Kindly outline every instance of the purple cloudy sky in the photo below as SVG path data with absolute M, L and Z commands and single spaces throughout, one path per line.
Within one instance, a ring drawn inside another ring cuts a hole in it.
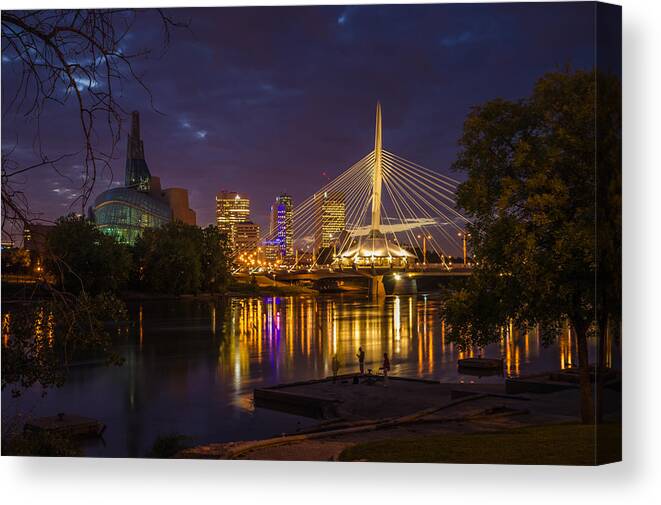
M 382 100 L 385 149 L 447 174 L 455 154 L 464 118 L 472 106 L 497 97 L 516 98 L 528 95 L 537 77 L 566 64 L 583 69 L 594 66 L 594 3 L 558 3 L 554 4 L 494 4 L 418 6 L 364 6 L 186 9 L 169 11 L 175 17 L 190 21 L 190 30 L 175 31 L 166 55 L 136 62 L 136 68 L 150 87 L 158 113 L 151 109 L 148 95 L 131 84 L 122 90 L 121 102 L 127 110 L 140 110 L 146 158 L 152 174 L 160 176 L 163 186 L 187 187 L 201 226 L 214 221 L 215 193 L 223 188 L 248 194 L 252 201 L 253 219 L 265 226 L 271 201 L 279 192 L 287 191 L 299 202 L 325 182 L 324 171 L 332 178 L 372 149 L 375 101 Z M 67 212 L 74 195 L 79 164 L 73 159 L 59 168 L 71 181 L 46 168 L 27 177 L 24 182 L 34 209 L 51 219 Z M 76 117 L 60 106 L 49 109 L 42 118 L 42 134 L 52 151 L 75 151 L 79 141 Z M 3 114 L 2 151 L 14 145 L 17 159 L 30 160 L 33 125 Z M 156 17 L 145 16 L 127 41 L 129 49 L 159 45 L 160 29 Z M 3 96 L 16 81 L 12 71 L 15 63 L 2 58 Z M 123 181 L 125 139 L 113 167 L 115 181 Z M 108 173 L 95 187 L 95 195 L 111 184 Z

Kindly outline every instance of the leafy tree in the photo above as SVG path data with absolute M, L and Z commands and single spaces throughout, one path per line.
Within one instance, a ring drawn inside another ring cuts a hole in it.
M 32 263 L 32 259 L 28 250 L 24 249 L 7 249 L 3 248 L 1 253 L 2 261 L 2 268 L 5 273 L 9 272 L 16 273 L 28 273 Z
M 231 256 L 226 234 L 222 232 L 215 226 L 210 225 L 202 230 L 201 266 L 202 268 L 202 291 L 216 293 L 224 290 L 230 281 Z
M 76 199 L 71 203 L 83 212 L 93 192 L 97 175 L 116 157 L 115 149 L 123 133 L 124 109 L 122 93 L 115 93 L 130 83 L 139 84 L 151 98 L 148 86 L 134 70 L 137 61 L 149 55 L 148 47 L 136 51 L 126 50 L 125 43 L 136 18 L 154 16 L 162 23 L 165 47 L 169 41 L 171 28 L 184 26 L 159 10 L 94 9 L 82 10 L 63 9 L 59 10 L 6 10 L 1 13 L 2 56 L 11 63 L 3 67 L 3 118 L 16 144 L 3 144 L 1 184 L 3 236 L 19 235 L 26 226 L 41 221 L 32 209 L 32 197 L 24 191 L 25 177 L 31 174 L 59 176 L 66 185 L 76 176 Z M 23 303 L 3 307 L 2 387 L 11 382 L 48 385 L 62 383 L 63 377 L 60 373 L 72 355 L 71 343 L 75 349 L 98 355 L 107 355 L 109 338 L 101 321 L 109 317 L 107 310 L 122 311 L 123 303 L 103 295 L 92 295 L 107 289 L 115 290 L 120 288 L 129 269 L 126 251 L 82 223 L 69 222 L 57 227 L 52 245 L 56 253 L 46 260 L 57 276 L 57 286 L 46 283 L 38 289 L 23 290 Z M 71 153 L 58 152 L 58 145 L 48 146 L 38 126 L 43 120 L 42 113 L 69 115 L 78 121 L 70 133 L 78 140 L 80 149 Z M 35 331 L 35 319 L 42 308 L 55 327 L 52 349 L 39 343 L 39 333 Z M 74 162 L 82 167 L 78 174 L 65 173 Z
M 44 258 L 47 271 L 57 279 L 57 285 L 65 291 L 76 294 L 86 291 L 92 294 L 117 291 L 126 285 L 131 267 L 131 254 L 126 246 L 118 243 L 112 238 L 104 234 L 90 221 L 84 218 L 72 214 L 57 220 L 56 225 L 47 238 L 47 253 Z
M 196 293 L 202 290 L 206 292 L 218 292 L 224 290 L 230 280 L 230 255 L 226 236 L 213 225 L 204 229 L 179 222 L 173 222 L 156 229 L 146 229 L 134 247 L 134 255 L 137 271 L 138 287 L 150 292 L 172 294 L 176 295 Z
M 112 349 L 112 342 L 107 322 L 126 320 L 125 304 L 110 293 L 124 286 L 130 270 L 131 256 L 127 248 L 99 231 L 92 223 L 81 217 L 71 215 L 60 219 L 47 237 L 44 264 L 55 284 L 43 283 L 40 292 L 44 294 L 38 299 L 29 299 L 3 305 L 2 389 L 10 385 L 13 396 L 19 396 L 24 389 L 40 384 L 44 392 L 50 387 L 64 384 L 69 365 L 73 362 L 83 360 L 103 361 L 109 364 L 118 364 L 122 361 Z
M 567 71 L 547 73 L 536 83 L 531 97 L 518 101 L 494 100 L 473 109 L 466 120 L 454 169 L 466 172 L 469 178 L 458 188 L 457 203 L 472 219 L 470 244 L 477 262 L 467 286 L 454 292 L 445 303 L 444 316 L 449 325 L 448 337 L 462 346 L 483 346 L 499 339 L 500 329 L 511 321 L 520 326 L 539 324 L 545 342 L 557 337 L 562 321 L 568 321 L 577 338 L 581 395 L 581 416 L 585 423 L 594 421 L 594 408 L 588 359 L 588 337 L 596 328 L 601 340 L 605 337 L 607 320 L 618 321 L 619 313 L 621 232 L 619 219 L 621 186 L 620 145 L 620 81 L 615 77 L 589 71 Z
M 112 349 L 111 335 L 107 325 L 109 321 L 119 322 L 127 318 L 124 304 L 112 295 L 106 294 L 91 296 L 84 292 L 79 295 L 65 293 L 36 303 L 3 305 L 2 389 L 11 385 L 13 396 L 19 396 L 22 390 L 39 384 L 44 391 L 50 387 L 64 384 L 69 365 L 80 360 L 104 361 L 108 364 L 121 364 L 121 359 Z
M 146 229 L 135 244 L 135 256 L 139 273 L 139 280 L 142 288 L 151 292 L 173 294 L 195 293 L 200 290 L 202 283 L 202 231 L 197 227 L 178 222 L 173 222 L 156 229 Z

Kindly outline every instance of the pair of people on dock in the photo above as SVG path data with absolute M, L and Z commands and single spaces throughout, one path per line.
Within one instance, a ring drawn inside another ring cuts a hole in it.
M 388 374 L 390 370 L 390 363 L 389 358 L 387 353 L 384 353 L 383 357 L 383 361 L 382 365 L 379 370 L 383 371 L 384 377 L 384 385 L 388 385 Z M 339 372 L 340 366 L 339 360 L 336 353 L 334 354 L 332 360 L 333 383 L 337 378 Z M 358 351 L 357 357 L 359 361 L 360 374 L 364 376 L 365 358 L 365 353 L 361 346 Z
M 387 386 L 388 380 L 388 374 L 390 370 L 390 363 L 389 358 L 387 353 L 384 353 L 382 367 L 379 368 L 379 370 L 382 370 L 384 374 L 384 382 Z M 365 357 L 365 353 L 361 346 L 358 351 L 357 357 L 359 361 L 360 374 L 363 375 L 364 373 Z

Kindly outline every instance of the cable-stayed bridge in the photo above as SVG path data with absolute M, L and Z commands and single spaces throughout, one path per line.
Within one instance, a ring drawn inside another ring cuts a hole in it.
M 273 226 L 261 236 L 258 250 L 240 249 L 236 251 L 237 273 L 267 272 L 275 279 L 323 279 L 361 276 L 370 278 L 370 291 L 376 295 L 384 293 L 383 277 L 390 275 L 397 279 L 401 289 L 415 290 L 415 277 L 428 276 L 464 275 L 471 269 L 467 260 L 465 227 L 469 220 L 456 210 L 455 195 L 458 181 L 415 163 L 384 149 L 382 145 L 382 107 L 377 103 L 374 149 L 338 176 L 295 207 L 285 227 Z M 464 257 L 459 266 L 449 261 L 452 256 Z M 292 247 L 287 246 L 286 232 Z

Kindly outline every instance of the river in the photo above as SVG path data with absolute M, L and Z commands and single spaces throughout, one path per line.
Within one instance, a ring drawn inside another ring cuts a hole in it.
M 218 442 L 270 436 L 313 424 L 314 420 L 252 407 L 252 390 L 257 387 L 330 375 L 332 355 L 337 354 L 341 364 L 340 373 L 357 371 L 357 347 L 362 346 L 366 353 L 366 368 L 378 369 L 384 352 L 391 356 L 392 374 L 457 382 L 500 382 L 505 376 L 479 377 L 459 374 L 456 361 L 464 355 L 445 339 L 444 326 L 439 316 L 439 298 L 432 296 L 390 296 L 375 302 L 364 296 L 330 295 L 316 296 L 235 298 L 212 301 L 185 300 L 155 301 L 128 304 L 132 324 L 118 337 L 117 350 L 125 359 L 124 365 L 112 367 L 93 365 L 73 367 L 64 386 L 49 391 L 45 398 L 30 391 L 14 400 L 7 389 L 2 394 L 3 420 L 17 412 L 32 415 L 52 415 L 63 412 L 96 418 L 108 425 L 103 440 L 91 442 L 84 447 L 86 456 L 141 457 L 148 452 L 157 436 L 177 433 L 190 436 L 194 443 Z M 485 357 L 504 357 L 506 377 L 567 367 L 576 364 L 575 340 L 567 330 L 555 344 L 544 347 L 535 331 L 522 333 L 505 329 L 501 342 L 485 349 Z M 608 359 L 619 361 L 618 352 L 611 347 Z

